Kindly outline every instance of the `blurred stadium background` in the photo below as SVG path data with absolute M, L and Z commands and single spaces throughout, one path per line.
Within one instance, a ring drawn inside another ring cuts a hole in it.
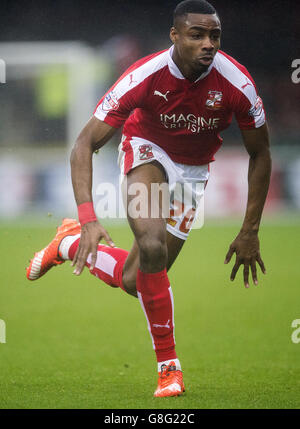
M 272 180 L 264 214 L 261 236 L 269 274 L 262 281 L 264 287 L 244 292 L 241 272 L 236 286 L 228 287 L 230 268 L 222 264 L 228 245 L 238 230 L 246 204 L 248 158 L 235 123 L 223 135 L 223 146 L 216 156 L 205 198 L 205 226 L 183 249 L 182 259 L 170 273 L 175 290 L 178 346 L 186 365 L 186 379 L 191 393 L 181 402 L 154 403 L 151 399 L 155 362 L 141 309 L 133 299 L 117 291 L 113 292 L 87 273 L 75 280 L 66 264 L 39 281 L 36 287 L 27 287 L 24 266 L 33 253 L 48 242 L 59 219 L 77 215 L 70 178 L 69 153 L 77 135 L 94 110 L 98 100 L 123 71 L 138 58 L 170 46 L 168 34 L 176 1 L 122 0 L 39 2 L 2 0 L 0 19 L 0 58 L 6 62 L 6 83 L 0 84 L 0 243 L 1 264 L 0 317 L 7 322 L 7 345 L 0 344 L 1 370 L 0 408 L 63 407 L 130 408 L 265 407 L 300 407 L 299 348 L 290 339 L 292 319 L 299 318 L 300 148 L 300 85 L 292 82 L 292 61 L 300 56 L 300 3 L 296 1 L 231 1 L 211 0 L 219 13 L 223 25 L 222 49 L 246 66 L 254 78 L 265 104 L 271 136 L 273 164 Z M 98 202 L 97 185 L 104 182 L 118 183 L 117 148 L 119 141 L 118 135 L 94 157 L 94 201 Z M 118 224 L 112 234 L 119 246 L 129 248 L 132 238 L 128 228 Z M 141 380 L 149 386 L 149 390 L 142 387 Z M 126 357 L 120 366 L 119 356 Z M 194 343 L 195 331 L 200 338 Z
M 0 127 L 0 191 L 1 197 L 0 218 L 47 219 L 48 214 L 58 217 L 76 215 L 68 167 L 68 153 L 79 131 L 91 115 L 98 100 L 122 72 L 138 58 L 170 46 L 168 35 L 171 19 L 171 12 L 177 1 L 153 2 L 107 1 L 83 3 L 62 1 L 55 4 L 45 1 L 42 5 L 32 2 L 19 2 L 6 2 L 1 15 L 1 33 L 0 56 L 6 63 L 6 84 L 1 84 Z M 300 124 L 300 86 L 292 83 L 292 60 L 298 56 L 296 39 L 299 41 L 299 2 L 289 2 L 251 1 L 251 7 L 256 14 L 248 14 L 249 2 L 231 1 L 229 6 L 217 0 L 213 2 L 219 12 L 223 25 L 222 48 L 246 66 L 254 78 L 265 104 L 270 128 L 273 159 L 273 176 L 264 216 L 289 215 L 300 211 L 300 150 L 299 146 Z M 247 157 L 236 126 L 232 127 L 223 134 L 224 143 L 212 167 L 212 174 L 206 195 L 206 218 L 240 215 L 245 209 Z M 95 185 L 103 181 L 115 182 L 118 174 L 117 155 L 118 136 L 95 157 Z

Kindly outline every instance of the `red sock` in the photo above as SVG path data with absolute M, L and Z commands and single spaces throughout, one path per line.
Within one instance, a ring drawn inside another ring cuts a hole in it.
M 176 359 L 174 331 L 173 310 L 173 296 L 166 270 L 165 268 L 163 271 L 156 273 L 144 273 L 138 270 L 137 279 L 137 286 L 138 296 L 148 322 L 148 328 L 152 339 L 153 347 L 155 351 L 158 363 L 170 359 Z
M 109 285 L 113 287 L 120 287 L 125 291 L 123 283 L 122 278 L 123 267 L 128 255 L 128 251 L 118 248 L 114 247 L 114 248 L 104 245 L 99 244 L 98 247 L 97 258 L 95 266 L 91 273 Z M 79 244 L 80 238 L 78 238 L 70 247 L 68 255 L 71 260 L 73 260 Z M 91 257 L 89 254 L 87 261 L 85 265 L 90 268 Z

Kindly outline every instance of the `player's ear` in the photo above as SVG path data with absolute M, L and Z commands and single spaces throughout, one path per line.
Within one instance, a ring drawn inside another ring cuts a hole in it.
M 170 38 L 173 43 L 175 43 L 177 39 L 178 33 L 177 29 L 173 26 L 172 28 L 171 26 L 170 33 Z

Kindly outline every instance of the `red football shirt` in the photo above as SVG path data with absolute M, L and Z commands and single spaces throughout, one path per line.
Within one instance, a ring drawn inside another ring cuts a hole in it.
M 94 112 L 95 117 L 116 128 L 123 126 L 123 133 L 129 140 L 133 137 L 140 137 L 156 144 L 166 151 L 173 161 L 191 165 L 199 165 L 206 164 L 214 160 L 214 155 L 221 146 L 222 140 L 219 133 L 230 125 L 234 113 L 241 129 L 249 129 L 261 127 L 265 122 L 265 114 L 262 101 L 258 95 L 254 82 L 247 69 L 222 51 L 218 51 L 209 69 L 195 81 L 191 82 L 184 77 L 172 59 L 173 45 L 170 49 L 150 55 L 136 62 L 129 68 L 100 100 Z

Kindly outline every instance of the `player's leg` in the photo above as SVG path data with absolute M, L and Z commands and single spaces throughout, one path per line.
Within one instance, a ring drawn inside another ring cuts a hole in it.
M 120 287 L 128 293 L 137 297 L 136 286 L 136 279 L 139 263 L 139 250 L 136 239 L 130 252 L 116 247 L 112 248 L 106 245 L 100 244 L 98 246 L 97 259 L 95 267 L 91 273 L 112 287 Z M 27 278 L 30 280 L 36 280 L 41 277 L 52 267 L 61 264 L 66 260 L 72 260 L 79 245 L 81 228 L 80 224 L 74 219 L 64 219 L 62 225 L 58 228 L 57 233 L 48 246 L 36 253 L 27 270 Z M 183 245 L 184 241 L 167 232 L 167 242 L 168 252 L 167 269 L 169 269 L 175 260 Z M 153 170 L 152 164 L 144 164 L 145 171 Z M 164 171 L 160 164 L 156 163 L 156 170 L 160 171 L 164 176 Z M 130 183 L 133 183 L 134 176 L 133 171 L 137 170 L 138 167 L 127 175 L 133 179 Z M 86 266 L 90 267 L 90 255 L 87 260 Z
M 159 217 L 154 219 L 148 216 L 144 219 L 136 219 L 129 215 L 128 219 L 136 238 L 136 244 L 133 248 L 134 260 L 140 263 L 135 269 L 137 273 L 136 278 L 136 286 L 141 304 L 147 319 L 160 370 L 159 385 L 154 396 L 172 396 L 180 394 L 184 391 L 181 368 L 175 352 L 173 297 L 166 270 L 174 261 L 183 244 L 183 240 L 173 238 L 166 232 L 166 221 L 163 217 L 159 206 Z M 52 241 L 46 248 L 36 254 L 27 271 L 27 277 L 32 280 L 37 279 L 53 266 L 63 262 L 63 259 L 72 259 L 76 251 L 80 237 L 80 225 L 74 220 L 65 220 Z M 99 258 L 98 270 L 95 275 L 113 286 L 120 286 L 124 264 L 129 252 L 99 244 L 97 262 Z M 149 215 L 151 212 L 151 183 L 165 183 L 165 176 L 161 166 L 154 163 L 149 163 L 135 168 L 128 174 L 130 183 L 142 183 L 146 186 L 149 197 Z M 47 264 L 39 263 L 47 255 Z M 170 257 L 168 261 L 168 246 L 171 250 Z M 136 245 L 139 251 L 137 259 Z M 35 265 L 38 260 L 39 268 Z
M 61 225 L 57 228 L 57 232 L 54 238 L 46 247 L 35 254 L 29 265 L 26 269 L 26 275 L 29 280 L 37 280 L 45 274 L 53 267 L 61 264 L 67 260 L 73 260 L 74 256 L 79 245 L 81 233 L 81 225 L 74 219 L 64 219 Z M 128 251 L 116 247 L 112 248 L 105 245 L 99 244 L 97 252 L 97 260 L 94 268 L 91 273 L 102 280 L 109 285 L 113 287 L 120 287 L 124 289 L 122 285 L 122 271 L 125 261 L 128 256 Z M 90 268 L 91 255 L 88 255 L 86 266 Z
M 139 251 L 139 247 L 136 238 L 125 262 L 123 270 L 123 284 L 126 291 L 131 295 L 137 297 L 136 285 L 136 281 L 137 273 L 140 263 Z M 167 231 L 166 237 L 167 247 L 167 264 L 166 266 L 168 272 L 175 261 L 180 252 L 185 241 L 171 234 Z
M 125 250 L 117 248 L 112 248 L 106 245 L 99 244 L 97 260 L 94 269 L 91 273 L 109 285 L 115 287 L 120 287 L 133 296 L 137 297 L 136 284 L 137 274 L 140 262 L 140 251 L 137 240 L 135 238 L 132 248 L 129 253 Z M 151 202 L 150 188 L 152 183 L 156 183 L 159 185 L 166 182 L 166 177 L 164 169 L 156 160 L 139 166 L 130 171 L 127 175 L 127 190 L 134 184 L 141 183 L 146 186 L 149 197 L 149 201 Z M 174 262 L 184 244 L 184 240 L 173 235 L 166 231 L 167 257 L 167 262 L 166 267 L 168 271 Z M 73 259 L 79 243 L 79 238 L 76 239 L 71 237 L 64 240 L 60 249 L 67 248 L 62 253 L 66 259 Z M 136 195 L 132 195 L 126 198 L 128 205 Z M 169 209 L 169 196 L 165 195 L 168 199 L 166 203 Z M 86 264 L 89 268 L 90 259 L 89 257 Z
M 129 252 L 123 249 L 117 248 L 112 248 L 106 245 L 98 244 L 98 250 L 97 259 L 94 270 L 89 272 L 107 284 L 113 287 L 120 287 L 130 295 L 137 297 L 136 284 L 137 273 L 139 266 L 139 247 L 135 239 L 132 248 Z M 30 261 L 30 265 L 27 269 L 27 278 L 30 280 L 36 280 L 44 275 L 48 270 L 54 266 L 62 264 L 66 260 L 72 260 L 79 244 L 81 228 L 77 221 L 73 219 L 64 219 L 62 226 L 58 227 L 58 232 L 55 237 L 47 247 L 36 253 L 34 258 Z M 178 238 L 167 231 L 166 238 L 168 251 L 167 266 L 167 271 L 170 269 L 178 255 L 185 241 Z M 89 257 L 86 266 L 90 266 Z M 60 230 L 65 229 L 64 234 Z
M 141 183 L 147 191 L 146 199 L 147 203 L 146 215 L 137 217 L 133 216 L 130 210 L 131 203 L 135 197 L 128 192 L 127 197 L 127 214 L 129 223 L 134 234 L 138 251 L 138 259 L 139 263 L 137 268 L 136 285 L 137 294 L 145 314 L 157 359 L 160 375 L 158 388 L 154 396 L 175 396 L 184 392 L 180 363 L 177 357 L 175 349 L 174 326 L 174 303 L 172 291 L 167 273 L 168 255 L 166 220 L 163 210 L 163 200 L 159 198 L 152 198 L 152 184 L 160 185 L 166 182 L 164 171 L 156 161 L 136 167 L 128 173 L 127 189 L 130 189 L 131 184 Z M 174 260 L 183 244 L 177 240 L 178 250 L 172 254 Z M 157 217 L 152 216 L 153 212 L 157 213 Z M 137 253 L 135 245 L 133 250 Z M 124 276 L 126 272 L 126 266 Z

